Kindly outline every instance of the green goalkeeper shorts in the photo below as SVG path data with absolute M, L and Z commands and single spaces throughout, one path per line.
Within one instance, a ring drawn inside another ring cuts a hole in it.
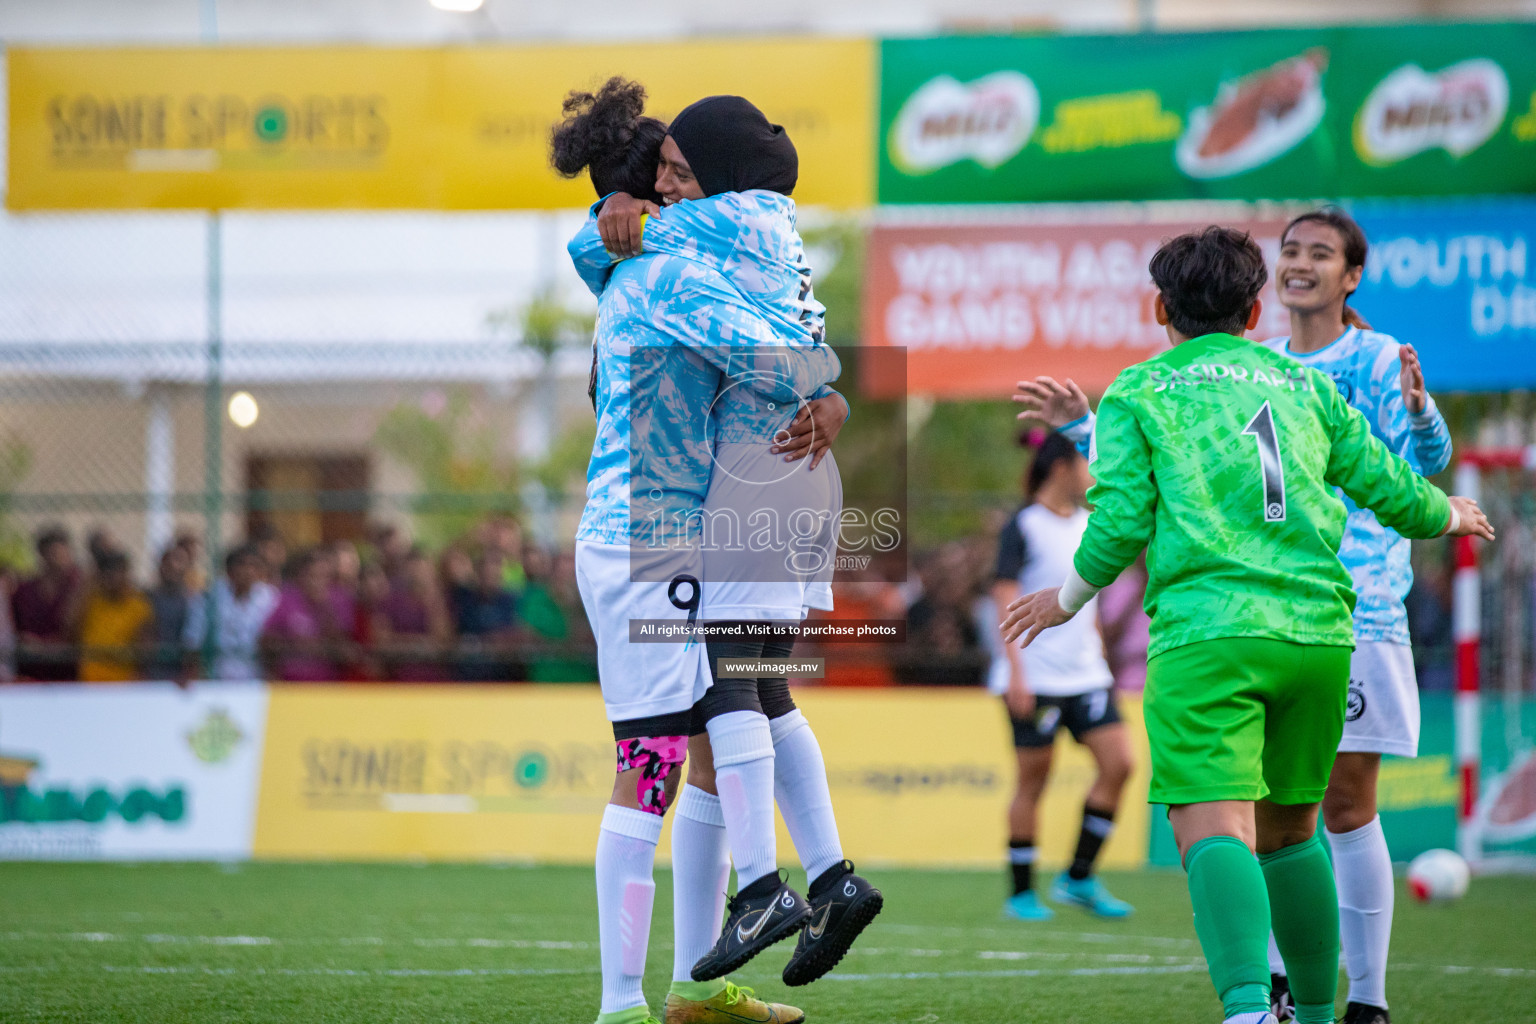
M 1339 646 L 1302 645 L 1275 639 L 1240 637 L 1197 642 L 1163 652 L 1149 661 L 1143 710 L 1152 759 L 1150 802 L 1175 805 L 1221 800 L 1268 800 L 1281 804 L 1310 804 L 1322 800 L 1341 737 L 1348 689 L 1351 648 Z

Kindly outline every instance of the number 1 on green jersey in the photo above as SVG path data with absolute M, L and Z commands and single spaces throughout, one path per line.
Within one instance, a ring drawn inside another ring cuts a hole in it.
M 1263 518 L 1266 523 L 1285 521 L 1286 515 L 1284 477 L 1277 432 L 1270 403 L 1267 399 L 1241 433 L 1255 437 L 1259 457 L 1264 499 Z

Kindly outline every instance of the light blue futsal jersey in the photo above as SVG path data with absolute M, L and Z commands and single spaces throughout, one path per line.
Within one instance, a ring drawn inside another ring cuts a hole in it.
M 1449 465 L 1453 447 L 1446 423 L 1430 397 L 1421 415 L 1409 415 L 1401 389 L 1399 343 L 1387 334 L 1351 327 L 1334 342 L 1315 352 L 1300 354 L 1290 351 L 1288 336 L 1271 339 L 1262 343 L 1330 376 L 1349 405 L 1363 413 L 1374 434 L 1425 477 L 1441 472 Z M 1349 516 L 1338 556 L 1351 575 L 1358 599 L 1354 613 L 1355 636 L 1357 641 L 1383 641 L 1405 645 L 1410 642 L 1404 601 L 1412 582 L 1409 540 L 1382 524 L 1371 511 L 1359 508 L 1339 491 Z
M 772 193 L 742 193 L 679 205 L 647 220 L 647 244 L 657 223 L 676 210 L 692 218 L 705 203 L 719 210 L 702 237 L 683 242 L 681 230 L 673 232 L 676 251 L 646 254 L 614 264 L 603 250 L 594 216 L 567 246 L 577 270 L 600 301 L 595 334 L 597 433 L 588 472 L 587 500 L 577 539 L 610 544 L 671 544 L 686 538 L 692 514 L 702 507 L 711 476 L 712 434 L 738 428 L 715 409 L 717 395 L 738 390 L 745 410 L 774 406 L 773 413 L 787 423 L 802 397 L 819 394 L 841 371 L 836 354 L 821 341 L 819 311 L 811 318 L 783 302 L 800 284 L 765 272 L 765 253 L 785 256 L 787 242 L 773 249 L 775 222 L 793 236 L 793 203 Z M 724 212 L 744 198 L 752 217 L 734 218 Z M 739 277 L 764 301 L 754 302 L 732 284 Z M 739 427 L 761 437 L 760 423 Z M 773 196 L 779 203 L 764 203 L 758 196 Z
M 795 621 L 806 607 L 832 608 L 831 588 L 842 505 L 841 479 L 831 452 L 814 470 L 807 460 L 789 464 L 771 450 L 776 434 L 791 423 L 802 402 L 787 403 L 723 377 L 709 417 L 713 470 L 702 514 L 704 580 L 703 615 L 714 619 Z M 794 201 L 776 193 L 754 190 L 677 203 L 645 221 L 643 251 L 672 252 L 716 268 L 772 323 L 784 343 L 803 347 L 823 344 L 825 308 L 815 299 L 803 244 L 796 230 Z M 806 399 L 832 393 L 824 386 Z
M 721 273 L 772 325 L 780 345 L 807 346 L 823 344 L 825 307 L 814 298 L 810 270 L 796 226 L 795 204 L 789 197 L 762 189 L 675 203 L 644 222 L 643 251 L 676 254 L 699 262 Z M 710 427 L 712 443 L 771 443 L 774 434 L 794 419 L 799 404 L 778 402 L 759 390 L 725 381 L 712 407 Z M 824 387 L 803 397 L 815 399 L 831 392 Z
M 1431 397 L 1421 415 L 1409 415 L 1401 391 L 1399 343 L 1387 334 L 1350 327 L 1336 341 L 1315 352 L 1300 355 L 1289 350 L 1289 337 L 1274 338 L 1260 343 L 1330 376 L 1348 404 L 1362 412 L 1375 435 L 1423 476 L 1442 472 L 1450 463 L 1452 448 L 1449 432 Z M 1377 641 L 1408 645 L 1410 641 L 1404 600 L 1412 584 L 1409 540 L 1380 523 L 1372 511 L 1358 508 L 1342 491 L 1338 492 L 1349 514 L 1338 557 L 1350 573 L 1357 598 L 1353 619 L 1356 642 Z M 1091 414 L 1060 428 L 1086 456 L 1091 437 L 1094 418 Z

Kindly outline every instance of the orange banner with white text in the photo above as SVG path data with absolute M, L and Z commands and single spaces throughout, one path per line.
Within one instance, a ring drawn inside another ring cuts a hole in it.
M 904 348 L 908 356 L 905 377 L 910 391 L 946 398 L 1000 398 L 1011 393 L 1017 380 L 1042 375 L 1072 379 L 1090 393 L 1103 391 L 1122 368 L 1155 355 L 1168 345 L 1164 329 L 1156 323 L 1149 260 L 1164 240 L 1213 221 L 1013 223 L 991 215 L 985 223 L 960 220 L 879 225 L 872 230 L 866 268 L 865 315 L 867 344 Z M 1230 215 L 1216 222 L 1251 232 L 1273 266 L 1283 219 L 1232 219 Z M 1265 306 L 1255 338 L 1284 334 L 1288 320 L 1270 285 L 1260 297 Z M 901 385 L 892 377 L 873 372 L 861 383 L 872 396 L 891 397 Z

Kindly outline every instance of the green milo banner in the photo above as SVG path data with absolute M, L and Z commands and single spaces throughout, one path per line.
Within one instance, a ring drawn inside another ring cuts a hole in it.
M 881 50 L 879 202 L 888 204 L 1230 198 L 1234 199 L 1536 193 L 1536 26 L 1512 23 L 1061 37 L 952 37 L 883 41 Z

